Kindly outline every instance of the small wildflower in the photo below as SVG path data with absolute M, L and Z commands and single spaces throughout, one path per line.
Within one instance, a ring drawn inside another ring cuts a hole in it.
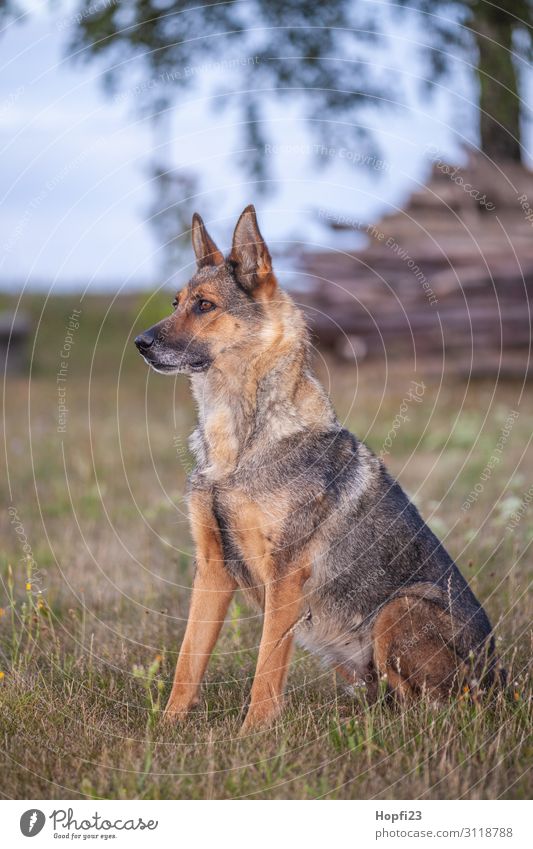
M 31 582 L 26 582 L 26 589 L 27 591 L 31 591 L 32 587 Z
M 518 691 L 515 691 L 513 697 L 515 701 L 519 701 L 520 697 L 520 695 Z
M 464 694 L 468 694 L 469 692 L 469 687 L 468 685 L 464 685 L 463 688 L 463 692 Z
M 4 616 L 5 614 L 5 610 L 4 608 L 0 608 L 0 618 Z
M 5 675 L 6 674 L 2 671 L 0 671 L 0 681 L 2 681 L 4 679 Z
M 162 656 L 159 654 L 158 653 L 155 657 L 155 661 L 158 663 L 160 663 L 162 659 Z

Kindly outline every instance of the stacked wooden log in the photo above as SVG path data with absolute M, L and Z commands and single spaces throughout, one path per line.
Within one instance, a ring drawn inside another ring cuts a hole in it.
M 20 312 L 16 315 L 9 312 L 1 312 L 0 317 L 0 368 L 14 374 L 22 372 L 27 364 L 28 346 L 30 338 L 31 325 L 28 315 Z
M 522 377 L 528 370 L 532 330 L 531 302 L 533 293 L 533 174 L 516 163 L 494 164 L 473 155 L 464 169 L 455 169 L 437 161 L 427 187 L 413 195 L 405 209 L 374 224 L 357 226 L 368 242 L 362 250 L 305 253 L 300 260 L 308 283 L 304 294 L 298 291 L 297 298 L 303 305 L 317 342 L 344 358 L 432 358 L 434 363 L 446 359 L 465 374 L 508 374 Z M 351 229 L 333 214 L 330 223 L 337 228 Z

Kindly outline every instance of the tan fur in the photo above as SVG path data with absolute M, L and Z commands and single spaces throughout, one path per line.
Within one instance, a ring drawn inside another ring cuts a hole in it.
M 283 704 L 283 692 L 294 642 L 294 629 L 302 613 L 303 587 L 310 574 L 310 564 L 298 564 L 290 573 L 278 579 L 273 578 L 265 587 L 265 609 L 263 630 L 248 712 L 241 733 L 245 733 L 258 726 L 272 721 L 280 712 Z
M 191 526 L 197 549 L 197 569 L 194 582 L 187 626 L 177 663 L 172 690 L 163 717 L 168 721 L 172 721 L 184 715 L 197 701 L 198 690 L 210 657 L 226 615 L 227 610 L 237 585 L 225 569 L 219 536 L 212 523 L 209 502 L 200 494 L 194 493 L 190 502 Z
M 234 516 L 232 524 L 234 528 L 234 534 L 244 559 L 252 573 L 256 582 L 265 585 L 272 579 L 272 539 L 278 530 L 275 526 L 276 520 L 271 518 L 263 507 L 250 500 L 243 494 L 236 492 L 229 502 L 234 504 Z
M 199 418 L 208 443 L 209 477 L 216 480 L 234 470 L 241 447 L 250 433 L 246 428 L 250 420 L 249 411 L 254 409 L 258 383 L 278 362 L 282 362 L 293 350 L 295 340 L 301 337 L 304 330 L 302 318 L 289 298 L 278 290 L 270 304 L 262 334 L 248 338 L 245 362 L 241 354 L 231 350 L 225 351 L 222 341 L 226 332 L 229 339 L 234 339 L 234 327 L 217 324 L 217 339 L 222 349 L 217 357 L 216 366 L 205 375 L 194 376 L 192 385 L 199 412 Z M 293 415 L 272 416 L 271 437 L 278 440 L 308 428 L 327 427 L 332 418 L 331 407 L 323 389 L 312 374 L 302 374 L 302 364 L 298 357 L 284 367 L 283 378 L 288 387 L 295 387 L 292 397 Z M 208 337 L 210 330 L 207 326 L 202 332 L 197 332 L 197 338 Z
M 459 667 L 457 658 L 450 645 L 452 627 L 449 615 L 434 604 L 423 599 L 408 597 L 402 597 L 388 603 L 377 617 L 373 630 L 375 663 L 380 674 L 387 676 L 390 687 L 403 699 L 412 700 L 424 692 L 435 699 L 444 699 L 459 686 Z

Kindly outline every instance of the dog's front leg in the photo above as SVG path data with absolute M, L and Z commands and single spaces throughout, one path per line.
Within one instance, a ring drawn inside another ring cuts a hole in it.
M 177 662 L 172 690 L 164 714 L 165 721 L 173 721 L 183 717 L 197 701 L 197 694 L 211 654 L 221 629 L 229 605 L 236 588 L 236 583 L 223 566 L 221 553 L 219 558 L 209 558 L 199 553 L 186 631 Z
M 265 588 L 265 609 L 262 635 L 256 671 L 251 691 L 250 704 L 247 715 L 241 730 L 241 734 L 259 726 L 265 725 L 274 720 L 281 710 L 283 702 L 283 693 L 293 646 L 295 628 L 301 615 L 303 598 L 303 586 L 309 575 L 307 568 L 300 567 L 282 578 L 270 582 Z

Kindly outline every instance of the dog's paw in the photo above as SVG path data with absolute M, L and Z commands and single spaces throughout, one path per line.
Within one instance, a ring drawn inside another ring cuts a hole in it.
M 191 709 L 197 706 L 199 700 L 195 700 L 194 702 L 187 704 L 176 702 L 168 702 L 161 718 L 161 722 L 166 726 L 170 726 L 183 723 L 187 717 Z
M 258 709 L 250 708 L 240 729 L 239 736 L 243 737 L 256 731 L 265 730 L 274 723 L 279 716 L 281 708 L 277 707 L 268 709 L 260 708 Z
M 191 710 L 200 704 L 200 697 L 196 695 L 192 697 L 190 693 L 178 692 L 172 692 L 169 697 L 168 701 L 161 720 L 164 725 L 174 725 L 184 721 Z
M 185 719 L 187 715 L 188 711 L 185 709 L 176 709 L 174 708 L 170 709 L 167 707 L 163 713 L 161 717 L 161 724 L 167 727 L 170 727 L 182 723 Z

